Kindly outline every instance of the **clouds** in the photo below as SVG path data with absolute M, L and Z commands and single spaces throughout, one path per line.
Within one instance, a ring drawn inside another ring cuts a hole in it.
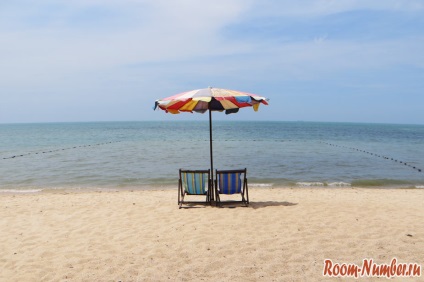
M 199 1 L 122 1 L 108 1 L 104 3 L 96 1 L 77 1 L 58 3 L 45 1 L 37 6 L 30 4 L 22 11 L 18 10 L 19 6 L 11 7 L 3 12 L 13 14 L 11 22 L 5 24 L 6 28 L 2 28 L 1 52 L 9 67 L 25 64 L 30 65 L 42 65 L 69 69 L 100 69 L 118 65 L 171 60 L 179 60 L 192 56 L 205 56 L 217 53 L 226 53 L 224 46 L 218 48 L 217 35 L 221 26 L 236 18 L 243 6 L 226 4 L 224 9 L 220 5 L 224 1 L 216 1 L 208 5 L 199 5 Z
M 109 1 L 92 0 L 78 1 L 17 1 L 0 4 L 0 99 L 0 122 L 23 121 L 64 121 L 57 113 L 57 109 L 68 112 L 66 120 L 102 120 L 157 119 L 161 116 L 139 112 L 140 107 L 132 104 L 144 105 L 157 98 L 193 88 L 212 86 L 240 89 L 272 96 L 272 103 L 283 103 L 288 96 L 294 105 L 297 96 L 313 98 L 320 96 L 323 104 L 342 90 L 354 100 L 358 88 L 364 93 L 401 89 L 405 80 L 419 89 L 424 84 L 407 78 L 419 78 L 423 68 L 424 58 L 421 51 L 424 47 L 424 4 L 420 1 L 322 1 L 318 0 L 298 1 L 255 0 L 211 1 L 181 0 Z M 307 114 L 299 110 L 288 113 L 295 119 L 320 119 L 320 115 L 310 107 Z M 271 108 L 262 118 L 269 119 L 290 118 Z M 7 109 L 16 107 L 18 103 L 30 114 L 26 117 Z M 34 100 L 39 101 L 38 109 L 31 107 Z M 414 91 L 408 90 L 409 96 L 417 97 Z M 105 112 L 101 108 L 114 109 Z
M 296 1 L 284 0 L 265 0 L 263 1 L 257 1 L 253 2 L 255 14 L 259 18 L 276 17 L 310 19 L 328 16 L 331 15 L 355 11 L 378 10 L 382 11 L 411 12 L 421 12 L 424 8 L 424 2 L 417 0 L 410 1 L 406 0 L 377 0 L 373 1 L 361 0 L 303 0 Z

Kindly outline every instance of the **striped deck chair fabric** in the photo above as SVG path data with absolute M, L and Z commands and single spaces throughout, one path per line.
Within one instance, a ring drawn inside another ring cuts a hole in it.
M 242 202 L 247 206 L 249 203 L 248 192 L 247 175 L 246 177 L 247 171 L 248 170 L 244 169 L 240 170 L 216 170 L 216 174 L 215 187 L 216 191 L 217 203 L 221 203 L 221 198 L 220 200 L 219 194 L 233 195 L 234 194 L 240 194 L 242 198 L 241 203 Z M 225 201 L 228 202 L 239 202 L 241 201 Z
M 236 172 L 232 173 L 223 173 L 217 174 L 218 178 L 219 186 L 218 184 L 220 194 L 225 194 L 229 195 L 232 194 L 241 193 L 242 186 L 242 182 L 241 177 L 242 173 L 240 172 Z
M 182 183 L 185 191 L 187 194 L 194 195 L 202 195 L 206 194 L 207 190 L 208 179 L 208 174 L 204 173 L 195 172 L 191 172 L 183 171 L 185 172 L 181 172 Z
M 179 207 L 181 208 L 183 204 L 187 204 L 202 203 L 199 201 L 195 201 L 197 202 L 191 201 L 189 202 L 184 200 L 186 195 L 190 195 L 205 196 L 206 198 L 206 203 L 210 203 L 210 191 L 211 193 L 210 184 L 210 170 L 187 170 L 179 169 L 179 178 L 178 201 Z

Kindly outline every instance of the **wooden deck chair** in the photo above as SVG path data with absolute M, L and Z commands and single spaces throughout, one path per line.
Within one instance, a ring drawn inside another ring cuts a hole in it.
M 246 173 L 247 175 L 247 168 L 240 170 L 216 170 L 215 190 L 216 194 L 216 201 L 217 205 L 222 203 L 219 194 L 224 194 L 228 195 L 239 194 L 241 195 L 242 199 L 241 201 L 224 201 L 227 203 L 241 202 L 248 206 L 249 204 L 248 187 L 247 178 Z
M 204 202 L 210 204 L 211 200 L 210 194 L 211 192 L 211 185 L 210 170 L 186 170 L 180 169 L 179 173 L 178 204 L 180 209 L 183 204 L 197 204 L 203 202 L 197 201 L 185 201 L 185 196 L 187 195 L 206 196 L 206 201 Z

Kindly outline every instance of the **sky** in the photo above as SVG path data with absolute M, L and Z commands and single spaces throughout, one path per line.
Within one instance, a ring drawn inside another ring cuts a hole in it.
M 185 113 L 174 115 L 152 110 L 155 100 L 190 90 L 209 87 L 232 89 L 253 93 L 269 98 L 269 106 L 260 105 L 258 113 L 247 107 L 236 114 L 213 113 L 216 120 L 313 121 L 424 124 L 424 0 L 228 0 L 201 1 L 197 0 L 15 0 L 0 2 L 0 123 L 107 121 L 182 120 L 208 120 L 208 115 Z

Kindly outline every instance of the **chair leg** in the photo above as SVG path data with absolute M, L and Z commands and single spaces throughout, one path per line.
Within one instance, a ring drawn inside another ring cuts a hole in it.
M 184 199 L 184 194 L 183 196 L 182 194 L 181 199 L 179 202 L 179 208 L 181 209 Z
M 245 197 L 245 194 L 244 196 L 245 192 L 244 190 L 241 194 L 242 198 L 242 204 L 243 202 L 246 207 L 247 205 Z
M 178 205 L 180 205 L 181 197 L 181 187 L 179 182 L 178 187 Z
M 244 196 L 243 198 L 243 202 L 246 207 L 248 206 L 248 202 Z
M 183 204 L 184 204 L 184 201 L 185 193 L 182 193 L 181 196 L 181 201 L 179 203 L 179 209 L 181 209 Z
M 217 206 L 221 204 L 220 199 L 219 193 L 217 191 L 215 194 L 215 206 Z
M 248 186 L 247 179 L 245 179 L 245 187 L 244 191 L 246 194 L 246 201 L 248 207 L 249 204 L 249 199 L 248 190 Z
M 179 208 L 180 210 L 184 201 L 184 197 L 185 195 L 183 190 L 182 189 L 182 184 L 180 180 L 179 184 L 178 193 L 178 202 Z

